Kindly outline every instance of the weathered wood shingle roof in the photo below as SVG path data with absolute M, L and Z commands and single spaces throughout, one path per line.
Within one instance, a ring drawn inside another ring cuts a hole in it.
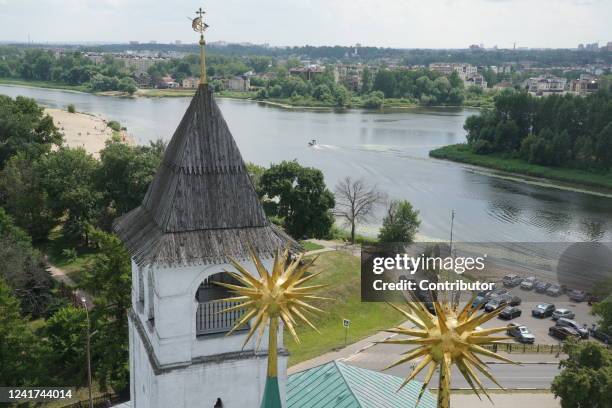
M 113 226 L 115 232 L 123 241 L 138 264 L 188 265 L 226 262 L 228 255 L 238 258 L 246 258 L 250 244 L 263 257 L 271 256 L 278 248 L 288 246 L 296 248 L 297 243 L 282 231 L 269 223 L 255 192 L 238 148 L 210 90 L 205 86 L 200 86 L 167 147 L 162 163 L 144 198 L 142 205 L 116 220 Z

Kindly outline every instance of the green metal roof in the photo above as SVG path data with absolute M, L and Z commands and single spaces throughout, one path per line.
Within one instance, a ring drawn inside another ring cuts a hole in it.
M 414 407 L 423 383 L 416 381 L 409 382 L 401 391 L 397 391 L 403 381 L 402 378 L 370 370 L 347 365 L 338 360 L 288 376 L 287 389 L 287 408 L 377 408 Z M 436 408 L 436 403 L 430 392 L 426 390 L 417 408 Z

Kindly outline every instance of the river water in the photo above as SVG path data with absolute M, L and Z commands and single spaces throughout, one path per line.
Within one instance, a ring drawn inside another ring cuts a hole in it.
M 449 239 L 451 210 L 456 210 L 454 236 L 456 240 L 479 242 L 491 241 L 500 242 L 522 241 L 537 242 L 612 241 L 612 198 L 507 179 L 495 173 L 465 165 L 428 158 L 429 150 L 443 145 L 465 141 L 465 132 L 462 127 L 467 116 L 478 112 L 467 109 L 418 109 L 378 112 L 355 110 L 339 112 L 283 109 L 248 101 L 218 99 L 220 106 L 245 160 L 263 165 L 296 158 L 301 164 L 321 169 L 330 190 L 341 179 L 347 176 L 363 178 L 393 198 L 408 199 L 420 212 L 422 221 L 420 236 L 430 239 Z M 117 98 L 70 92 L 22 87 L 0 86 L 0 94 L 29 96 L 46 106 L 63 108 L 73 103 L 78 111 L 99 114 L 108 119 L 119 120 L 139 144 L 160 138 L 169 141 L 188 104 L 190 98 Z M 363 228 L 362 232 L 374 234 L 384 214 L 381 207 L 369 225 Z M 314 148 L 308 147 L 307 141 L 315 138 L 319 144 Z

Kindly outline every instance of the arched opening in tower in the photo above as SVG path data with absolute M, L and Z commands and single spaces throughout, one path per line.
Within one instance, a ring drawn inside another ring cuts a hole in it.
M 210 276 L 201 283 L 195 295 L 198 306 L 196 314 L 196 335 L 199 336 L 229 332 L 235 324 L 243 317 L 244 311 L 232 311 L 224 312 L 224 310 L 239 304 L 241 302 L 234 302 L 220 301 L 220 299 L 228 298 L 233 296 L 232 292 L 225 288 L 214 284 L 213 282 L 217 282 L 241 285 L 229 274 L 222 272 Z M 248 323 L 240 327 L 236 332 L 249 329 Z

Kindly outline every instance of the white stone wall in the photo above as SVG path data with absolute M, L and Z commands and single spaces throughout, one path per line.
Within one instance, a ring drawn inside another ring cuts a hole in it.
M 267 363 L 267 332 L 261 342 L 260 356 L 241 360 L 221 360 L 223 362 L 191 363 L 196 360 L 221 354 L 256 350 L 256 335 L 242 348 L 247 332 L 241 332 L 227 336 L 220 334 L 196 337 L 196 318 L 197 302 L 195 296 L 197 289 L 206 278 L 216 273 L 235 270 L 230 264 L 175 268 L 143 267 L 145 305 L 139 307 L 138 280 L 139 276 L 138 265 L 132 264 L 132 291 L 133 309 L 157 360 L 162 368 L 180 364 L 189 367 L 170 370 L 162 369 L 163 374 L 155 375 L 142 339 L 133 322 L 130 322 L 130 351 L 132 404 L 135 408 L 188 407 L 213 407 L 217 397 L 222 399 L 225 407 L 257 407 L 263 393 Z M 284 397 L 286 380 L 286 357 L 279 357 L 279 384 Z M 154 324 L 148 324 L 151 302 L 154 310 Z M 244 267 L 255 272 L 254 264 L 243 262 Z M 282 330 L 279 331 L 279 346 L 283 346 Z M 269 269 L 273 260 L 268 260 L 263 262 Z

